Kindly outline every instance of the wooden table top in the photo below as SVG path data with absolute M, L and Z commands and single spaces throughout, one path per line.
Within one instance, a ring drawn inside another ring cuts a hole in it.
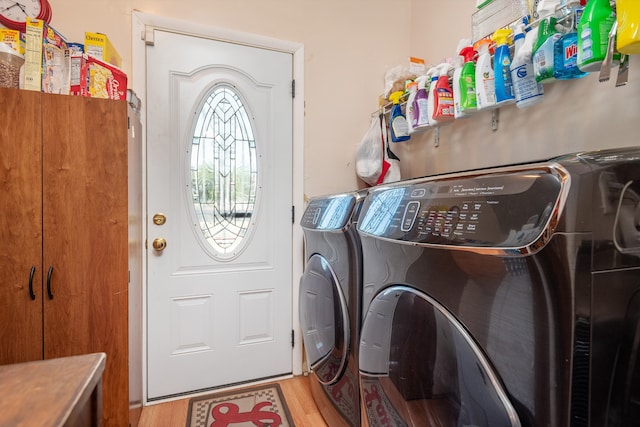
M 90 354 L 0 366 L 0 427 L 36 426 L 41 427 L 55 427 L 62 426 L 77 406 L 85 403 L 101 379 L 105 366 L 106 356 L 103 352 Z

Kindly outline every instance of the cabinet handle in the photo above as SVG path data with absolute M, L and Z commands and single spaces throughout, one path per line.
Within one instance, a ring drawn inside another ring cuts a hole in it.
M 47 277 L 47 290 L 48 296 L 50 300 L 54 298 L 54 296 L 51 290 L 51 279 L 53 272 L 53 266 L 50 266 L 48 270 Z
M 33 290 L 33 280 L 35 273 L 36 269 L 35 266 L 32 266 L 30 271 L 29 280 L 29 293 L 31 300 L 35 300 L 36 296 Z

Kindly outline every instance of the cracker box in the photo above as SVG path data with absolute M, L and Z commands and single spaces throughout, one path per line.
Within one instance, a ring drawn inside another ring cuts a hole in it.
M 24 89 L 60 94 L 70 94 L 70 53 L 65 38 L 57 31 L 42 20 L 27 18 L 25 35 L 26 39 L 25 48 L 24 83 Z
M 120 69 L 106 62 L 85 53 L 82 58 L 83 63 L 81 69 L 80 81 L 81 87 L 81 96 L 97 98 L 102 98 L 126 101 L 127 93 L 127 75 Z
M 85 52 L 86 53 L 105 62 L 109 63 L 117 67 L 122 67 L 122 60 L 119 54 L 113 46 L 111 42 L 106 35 L 99 33 L 85 32 L 85 38 L 84 42 Z
M 0 28 L 0 42 L 4 42 L 6 44 L 14 50 L 24 56 L 25 50 L 25 42 L 24 33 L 22 33 L 17 30 L 15 30 Z

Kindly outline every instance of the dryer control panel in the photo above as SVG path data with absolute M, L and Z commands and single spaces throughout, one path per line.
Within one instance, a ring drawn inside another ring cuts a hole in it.
M 356 196 L 353 194 L 342 194 L 340 195 L 330 196 L 322 198 L 318 198 L 310 200 L 301 220 L 301 226 L 306 229 L 317 230 L 343 230 L 348 224 L 351 218 L 351 215 L 356 204 Z
M 516 247 L 529 245 L 537 240 L 548 226 L 554 210 L 558 205 L 562 189 L 561 179 L 554 174 L 543 170 L 528 170 L 519 172 L 481 175 L 477 176 L 413 181 L 405 186 L 391 186 L 372 191 L 365 200 L 358 229 L 362 233 L 392 239 L 423 243 L 484 247 Z

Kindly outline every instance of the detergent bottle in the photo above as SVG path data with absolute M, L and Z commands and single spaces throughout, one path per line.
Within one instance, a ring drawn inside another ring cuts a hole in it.
M 435 85 L 434 85 L 432 77 L 432 84 L 435 88 L 431 91 L 433 98 L 433 111 L 430 116 L 436 123 L 452 121 L 455 117 L 453 97 L 453 92 L 449 82 L 448 72 L 450 68 L 450 64 L 445 62 L 436 67 L 437 71 L 437 79 Z
M 610 4 L 609 0 L 589 0 L 583 10 L 577 25 L 577 66 L 581 71 L 586 72 L 599 71 L 607 51 L 609 33 L 616 19 L 616 17 Z
M 406 116 L 409 134 L 413 133 L 417 124 L 417 118 L 415 106 L 415 100 L 417 93 L 417 84 L 414 80 L 407 84 L 409 95 L 406 105 Z
M 460 87 L 459 82 L 463 64 L 463 60 L 461 56 L 457 56 L 453 61 L 454 71 L 452 81 L 453 100 L 454 106 L 454 116 L 456 119 L 466 116 L 462 112 L 460 108 Z
M 549 83 L 555 81 L 554 74 L 554 48 L 556 41 L 562 36 L 555 27 L 557 20 L 553 15 L 542 19 L 538 28 L 538 37 L 533 49 L 533 67 L 536 80 L 541 83 Z
M 438 122 L 434 117 L 435 112 L 436 108 L 436 88 L 439 77 L 439 70 L 438 66 L 434 66 L 428 70 L 427 74 L 429 78 L 430 83 L 428 91 L 428 119 L 431 126 L 435 126 Z
M 484 110 L 496 107 L 496 99 L 494 77 L 494 73 L 492 65 L 491 56 L 489 49 L 490 40 L 486 39 L 482 39 L 476 43 L 474 47 L 478 53 L 478 58 L 475 69 L 476 101 L 478 110 Z
M 397 91 L 389 95 L 389 99 L 393 104 L 389 120 L 390 124 L 391 136 L 392 142 L 402 142 L 410 139 L 406 117 L 402 111 L 402 108 L 400 104 L 400 99 L 403 95 L 403 91 Z
M 616 5 L 616 9 L 618 25 L 617 34 L 617 49 L 620 53 L 627 54 L 640 54 L 640 3 L 636 0 L 617 0 Z
M 557 80 L 564 80 L 585 77 L 587 73 L 579 69 L 577 64 L 578 50 L 578 38 L 576 30 L 577 21 L 582 12 L 582 8 L 579 5 L 579 1 L 572 0 L 566 4 L 564 24 L 564 32 L 554 45 L 554 78 Z
M 472 112 L 477 109 L 476 94 L 476 86 L 475 73 L 476 65 L 474 60 L 477 53 L 471 45 L 461 48 L 459 53 L 464 59 L 464 63 L 461 70 L 459 83 L 460 89 L 460 108 L 462 112 Z
M 496 104 L 501 105 L 515 102 L 515 98 L 513 92 L 511 73 L 510 72 L 511 60 L 508 40 L 513 32 L 511 28 L 503 28 L 495 31 L 491 37 L 496 45 L 494 56 L 494 74 L 495 82 Z
M 514 39 L 514 57 L 510 69 L 517 108 L 523 108 L 535 105 L 539 103 L 543 100 L 544 92 L 542 84 L 536 81 L 533 71 L 532 54 L 532 47 L 534 32 L 530 32 L 525 36 L 523 29 L 524 25 L 521 24 L 516 27 Z
M 416 80 L 418 89 L 415 101 L 415 112 L 417 119 L 416 126 L 414 127 L 419 128 L 426 127 L 430 125 L 428 110 L 428 94 L 426 86 L 430 78 L 429 74 L 418 77 Z

